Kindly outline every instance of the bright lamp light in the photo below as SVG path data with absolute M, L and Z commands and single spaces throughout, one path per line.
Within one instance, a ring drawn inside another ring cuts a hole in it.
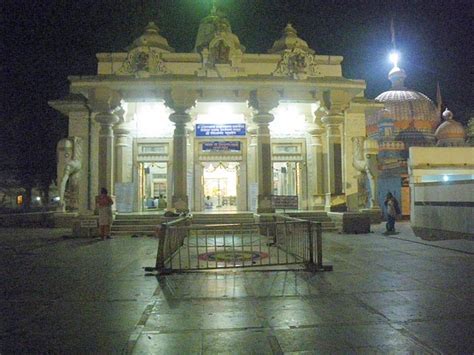
M 398 52 L 394 51 L 395 52 L 391 52 L 389 56 L 390 61 L 392 62 L 395 67 L 399 64 L 398 63 L 400 56 Z

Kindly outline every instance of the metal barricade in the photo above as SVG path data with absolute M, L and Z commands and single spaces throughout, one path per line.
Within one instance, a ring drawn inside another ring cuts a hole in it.
M 243 268 L 261 266 L 270 266 L 298 264 L 306 264 L 313 270 L 327 270 L 322 263 L 322 229 L 319 223 L 288 217 L 276 216 L 273 222 L 263 223 L 252 223 L 191 225 L 189 217 L 180 218 L 170 222 L 161 224 L 156 232 L 159 239 L 156 266 L 157 271 L 175 271 L 208 269 Z

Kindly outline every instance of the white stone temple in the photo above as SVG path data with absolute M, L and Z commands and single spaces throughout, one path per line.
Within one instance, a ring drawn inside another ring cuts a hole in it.
M 97 53 L 97 74 L 90 76 L 70 76 L 70 94 L 63 99 L 51 101 L 50 105 L 69 118 L 68 138 L 58 145 L 58 186 L 63 186 L 63 211 L 76 211 L 83 214 L 93 213 L 97 193 L 103 186 L 115 197 L 117 212 L 140 212 L 167 207 L 179 210 L 203 211 L 207 210 L 271 212 L 282 206 L 302 210 L 341 210 L 356 211 L 369 206 L 369 198 L 361 199 L 360 175 L 367 171 L 368 164 L 354 164 L 353 155 L 364 159 L 363 150 L 356 152 L 358 137 L 366 137 L 366 120 L 384 105 L 364 98 L 365 81 L 344 78 L 342 74 L 342 57 L 316 54 L 289 23 L 283 30 L 282 35 L 266 53 L 247 53 L 224 15 L 213 8 L 210 15 L 203 19 L 198 29 L 194 51 L 190 53 L 176 53 L 153 22 L 149 23 L 143 34 L 132 43 L 127 52 Z

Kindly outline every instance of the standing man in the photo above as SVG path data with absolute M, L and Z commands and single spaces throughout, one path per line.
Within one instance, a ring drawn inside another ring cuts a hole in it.
M 395 232 L 395 224 L 396 218 L 400 211 L 399 205 L 397 199 L 391 194 L 393 193 L 388 192 L 385 199 L 384 204 L 386 208 L 387 218 L 387 222 L 386 226 L 387 232 Z

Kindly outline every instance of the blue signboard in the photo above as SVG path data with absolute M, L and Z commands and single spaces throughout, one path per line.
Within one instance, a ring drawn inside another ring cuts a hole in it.
M 230 141 L 216 141 L 212 142 L 203 142 L 202 147 L 203 151 L 240 151 L 241 147 L 240 142 Z
M 196 124 L 196 137 L 207 137 L 211 136 L 216 137 L 241 136 L 246 136 L 246 125 L 242 123 L 243 124 Z

